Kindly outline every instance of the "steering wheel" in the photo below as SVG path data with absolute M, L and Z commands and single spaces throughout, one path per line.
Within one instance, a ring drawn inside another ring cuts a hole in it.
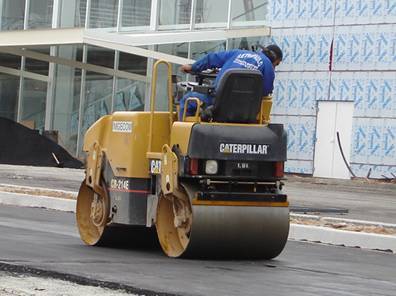
M 210 69 L 200 72 L 195 72 L 189 73 L 192 75 L 196 77 L 195 82 L 186 81 L 178 82 L 177 85 L 178 89 L 180 89 L 184 91 L 194 91 L 202 93 L 211 95 L 214 91 L 214 88 L 213 83 L 216 78 L 218 73 L 218 69 Z
M 213 80 L 215 80 L 219 71 L 219 69 L 215 68 L 214 69 L 210 69 L 199 72 L 193 72 L 189 74 L 196 76 L 196 83 L 197 81 L 199 85 L 209 84 L 213 84 Z M 206 81 L 210 81 L 210 83 L 209 83 Z

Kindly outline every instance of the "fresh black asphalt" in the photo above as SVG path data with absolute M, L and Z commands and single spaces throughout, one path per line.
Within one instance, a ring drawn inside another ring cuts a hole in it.
M 357 249 L 289 241 L 283 253 L 276 260 L 266 261 L 221 261 L 173 259 L 165 257 L 159 249 L 109 248 L 90 247 L 83 245 L 78 236 L 73 213 L 0 205 L 0 269 L 16 272 L 38 274 L 47 277 L 61 278 L 80 283 L 126 289 L 127 291 L 150 295 L 161 293 L 167 295 L 325 295 L 395 295 L 396 287 L 396 258 L 394 254 Z

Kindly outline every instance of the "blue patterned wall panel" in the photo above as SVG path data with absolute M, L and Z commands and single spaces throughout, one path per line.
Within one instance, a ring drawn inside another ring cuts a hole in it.
M 369 175 L 370 178 L 376 178 L 381 179 L 386 178 L 390 178 L 392 179 L 396 177 L 396 166 L 384 166 L 380 165 L 360 164 L 351 164 L 351 168 L 354 173 L 357 177 L 366 177 Z
M 336 101 L 355 101 L 356 96 L 360 96 L 363 91 L 363 87 L 360 81 L 353 80 L 353 73 L 332 73 L 330 84 L 330 94 L 327 100 Z
M 273 0 L 269 2 L 268 17 L 271 27 L 275 28 L 280 27 L 310 26 L 315 26 L 332 25 L 334 21 L 334 16 L 335 2 L 327 0 Z
M 364 24 L 387 23 L 396 23 L 396 0 L 337 0 L 336 3 L 336 10 L 335 21 L 336 25 L 355 24 Z
M 396 118 L 396 72 L 341 72 L 341 73 L 332 73 L 330 92 L 330 100 L 355 101 L 354 117 L 392 117 Z
M 284 53 L 284 60 L 278 68 L 279 71 L 293 71 L 316 70 L 321 70 L 325 71 L 329 69 L 329 56 L 332 37 L 332 28 L 302 28 L 298 29 L 272 29 L 272 41 L 280 46 Z
M 324 100 L 328 98 L 329 78 L 329 73 L 322 72 L 318 73 L 308 72 L 281 72 L 276 74 L 273 97 L 273 104 L 272 113 L 275 115 L 311 115 L 315 116 L 317 112 L 316 107 L 316 100 Z
M 334 50 L 333 69 L 345 71 L 362 70 L 396 70 L 396 25 L 374 25 L 370 26 L 336 27 L 334 42 Z
M 280 123 L 284 124 L 288 137 L 288 146 L 287 155 L 288 159 L 293 160 L 313 160 L 314 141 L 315 137 L 316 121 L 316 117 L 306 116 L 285 116 L 273 115 L 270 120 L 274 123 Z
M 395 23 L 396 11 L 396 0 L 313 0 L 273 0 L 269 2 L 268 17 L 271 27 L 276 28 L 283 27 L 288 27 L 305 26 L 309 27 L 334 25 L 334 20 L 336 25 L 362 24 Z
M 365 177 L 371 167 L 371 177 L 382 178 L 382 175 L 392 177 L 391 173 L 396 174 L 396 0 L 271 0 L 269 4 L 268 15 L 269 25 L 273 28 L 271 42 L 277 43 L 284 50 L 284 61 L 278 68 L 275 84 L 272 122 L 285 123 L 288 134 L 288 161 L 286 165 L 286 172 L 312 173 L 314 144 L 316 129 L 316 100 L 353 101 L 355 106 L 353 123 L 351 155 L 351 166 L 356 175 Z M 333 41 L 333 73 L 329 74 L 330 47 Z
M 353 122 L 351 163 L 360 164 L 369 164 L 391 166 L 396 166 L 396 118 L 389 119 L 387 119 L 354 118 Z
M 312 174 L 313 172 L 313 161 L 295 160 L 288 160 L 285 164 L 285 172 L 290 173 L 308 174 Z

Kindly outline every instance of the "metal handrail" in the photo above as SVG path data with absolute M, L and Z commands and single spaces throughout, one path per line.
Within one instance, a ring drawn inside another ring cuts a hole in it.
M 166 61 L 162 60 L 158 60 L 153 67 L 153 71 L 151 83 L 150 109 L 150 124 L 148 150 L 148 152 L 152 152 L 153 125 L 154 123 L 155 102 L 156 98 L 157 80 L 158 72 L 158 66 L 161 64 L 165 64 L 168 70 L 167 73 L 167 83 L 168 97 L 169 119 L 169 130 L 170 132 L 173 124 L 173 108 L 172 85 L 172 67 L 170 63 Z
M 182 119 L 182 121 L 184 121 L 186 120 L 187 112 L 188 103 L 191 101 L 194 101 L 196 104 L 196 109 L 195 113 L 193 117 L 196 122 L 200 121 L 199 120 L 200 108 L 202 104 L 202 103 L 199 98 L 194 97 L 191 97 L 187 98 L 184 104 L 184 109 Z

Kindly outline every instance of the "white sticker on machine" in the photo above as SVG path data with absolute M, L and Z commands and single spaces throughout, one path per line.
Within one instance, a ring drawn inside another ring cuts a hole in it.
M 112 126 L 112 130 L 113 132 L 130 133 L 132 132 L 132 122 L 128 121 L 113 121 Z
M 224 143 L 220 143 L 219 148 L 219 152 L 229 154 L 258 154 L 267 155 L 268 153 L 268 149 L 269 145 L 265 144 L 246 144 Z
M 151 174 L 160 174 L 161 172 L 161 160 L 151 160 L 150 163 L 150 170 Z

